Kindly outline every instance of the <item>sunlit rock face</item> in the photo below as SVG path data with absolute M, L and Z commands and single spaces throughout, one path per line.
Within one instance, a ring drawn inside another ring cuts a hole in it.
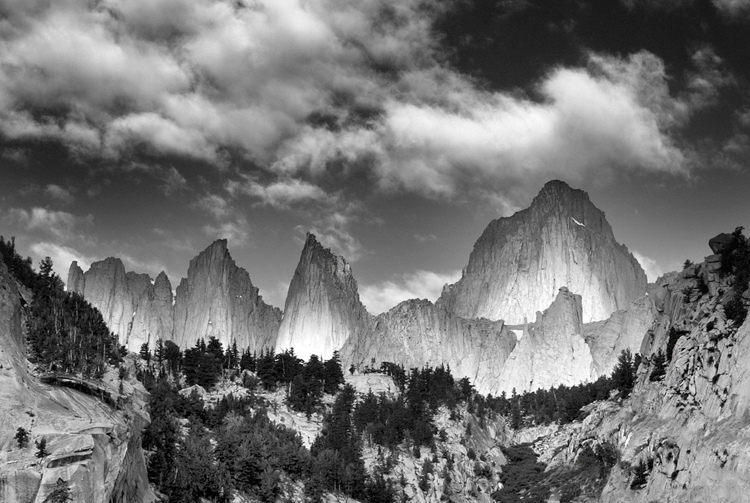
M 94 263 L 84 274 L 76 262 L 71 263 L 67 286 L 68 290 L 82 294 L 87 301 L 100 310 L 109 328 L 130 351 L 137 352 L 145 342 L 152 350 L 157 339 L 172 340 L 183 348 L 193 346 L 198 338 L 217 337 L 227 349 L 235 340 L 238 348 L 256 351 L 274 347 L 281 318 L 281 311 L 264 303 L 245 270 L 236 266 L 227 249 L 227 240 L 218 240 L 190 262 L 187 278 L 182 279 L 174 298 L 171 283 L 163 271 L 153 282 L 148 275 L 126 272 L 120 259 L 110 258 Z
M 153 283 L 146 286 L 134 314 L 128 338 L 128 347 L 139 348 L 146 342 L 152 350 L 158 339 L 168 340 L 172 338 L 173 330 L 173 296 L 171 284 L 165 273 L 161 272 Z
M 227 240 L 217 240 L 190 262 L 187 278 L 183 279 L 177 288 L 174 310 L 173 340 L 183 348 L 190 347 L 200 338 L 216 337 L 228 349 L 235 340 L 239 349 L 248 348 L 252 351 L 261 351 L 265 348 L 273 348 L 275 343 L 281 318 L 281 311 L 264 303 L 257 288 L 253 285 L 246 270 L 237 266 L 227 251 Z
M 72 389 L 44 384 L 28 371 L 29 364 L 25 356 L 23 325 L 25 316 L 19 288 L 10 276 L 4 263 L 0 260 L 0 501 L 19 503 L 43 502 L 52 491 L 59 478 L 69 483 L 71 501 L 90 503 L 108 502 L 121 503 L 148 503 L 156 500 L 148 484 L 144 454 L 141 447 L 142 432 L 149 420 L 146 404 L 148 397 L 142 385 L 133 378 L 123 380 L 121 389 L 117 369 L 113 368 L 96 384 L 98 389 L 120 403 L 120 407 L 114 407 L 93 396 Z M 30 433 L 29 446 L 20 449 L 13 437 L 20 426 Z M 36 459 L 34 442 L 46 438 L 49 455 L 42 459 Z M 28 293 L 26 302 L 31 300 Z
M 457 317 L 426 300 L 409 300 L 401 303 L 389 311 L 378 316 L 368 331 L 347 341 L 342 350 L 342 359 L 348 366 L 352 364 L 361 369 L 367 366 L 378 368 L 382 362 L 398 363 L 406 368 L 447 365 L 456 379 L 468 377 L 481 393 L 494 393 L 498 386 L 497 380 L 504 363 L 516 345 L 516 335 L 506 328 L 502 321 L 478 320 L 468 320 Z
M 652 297 L 644 295 L 631 303 L 626 309 L 615 312 L 606 320 L 585 324 L 583 328 L 584 337 L 591 350 L 597 376 L 608 375 L 616 365 L 619 356 L 623 350 L 630 350 L 633 355 L 640 352 L 643 339 L 651 327 L 657 315 L 657 311 Z
M 313 234 L 308 233 L 300 259 L 291 282 L 286 300 L 283 319 L 279 329 L 276 350 L 278 352 L 293 348 L 297 356 L 307 360 L 311 354 L 315 354 L 324 359 L 330 358 L 335 350 L 339 350 L 347 339 L 365 328 L 370 323 L 370 316 L 360 301 L 356 281 L 346 260 L 321 245 Z
M 612 230 L 603 213 L 593 205 L 585 191 L 573 189 L 560 180 L 547 183 L 528 208 L 508 217 L 492 221 L 476 243 L 462 277 L 456 284 L 446 287 L 437 304 L 461 317 L 472 318 L 504 319 L 509 325 L 533 320 L 537 311 L 543 310 L 552 303 L 560 287 L 565 286 L 580 295 L 585 322 L 607 319 L 611 313 L 627 307 L 629 303 L 645 293 L 647 281 L 642 268 L 626 247 L 616 242 Z
M 726 318 L 723 306 L 733 294 L 730 283 L 722 282 L 720 292 L 711 291 L 709 281 L 717 257 L 713 254 L 705 262 L 661 277 L 651 298 L 654 308 L 651 327 L 643 339 L 640 352 L 643 357 L 632 394 L 622 403 L 604 402 L 594 406 L 593 411 L 582 422 L 569 425 L 550 437 L 535 442 L 535 447 L 542 455 L 540 459 L 551 467 L 572 466 L 585 445 L 608 443 L 618 449 L 620 462 L 614 465 L 599 501 L 610 503 L 648 503 L 656 501 L 725 502 L 747 502 L 750 492 L 750 431 L 748 420 L 750 405 L 750 317 L 741 324 Z M 673 348 L 663 376 L 653 375 L 656 368 L 654 357 L 658 352 L 667 353 L 671 333 Z M 636 467 L 644 467 L 641 480 L 636 482 Z M 703 293 L 698 289 L 701 278 L 709 288 Z M 644 304 L 639 309 L 649 317 L 651 308 Z
M 515 388 L 517 393 L 539 389 L 544 389 L 563 384 L 568 386 L 591 380 L 595 374 L 594 361 L 589 347 L 584 340 L 582 318 L 581 297 L 562 287 L 554 301 L 544 313 L 537 313 L 536 322 L 525 326 L 523 335 L 506 362 L 497 380 L 497 392 L 506 392 L 509 396 Z
M 156 293 L 148 275 L 125 271 L 122 261 L 117 258 L 109 258 L 95 263 L 84 274 L 76 262 L 72 263 L 69 271 L 67 287 L 68 291 L 79 293 L 102 313 L 103 318 L 110 330 L 118 336 L 120 344 L 125 345 L 130 351 L 138 351 L 144 342 L 149 342 L 153 345 L 156 338 L 171 334 L 171 330 L 167 331 L 160 330 L 152 334 L 143 328 L 141 322 L 135 331 L 137 315 L 161 318 L 165 316 L 171 320 L 171 312 L 163 310 L 160 305 L 151 305 Z

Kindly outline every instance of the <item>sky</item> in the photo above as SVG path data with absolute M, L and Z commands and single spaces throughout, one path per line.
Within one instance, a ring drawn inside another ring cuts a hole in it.
M 710 254 L 708 239 L 750 221 L 750 0 L 358 0 L 0 0 L 0 232 L 36 263 L 49 255 L 63 280 L 73 259 L 84 267 L 109 256 L 121 257 L 127 269 L 156 275 L 164 269 L 175 287 L 186 274 L 189 260 L 218 238 L 227 238 L 232 258 L 247 270 L 266 301 L 281 308 L 308 230 L 351 263 L 363 302 L 374 315 L 412 297 L 436 299 L 445 283 L 457 281 L 475 242 L 490 221 L 527 207 L 546 181 L 557 178 L 588 192 L 594 204 L 605 212 L 618 240 L 636 255 L 650 279 Z

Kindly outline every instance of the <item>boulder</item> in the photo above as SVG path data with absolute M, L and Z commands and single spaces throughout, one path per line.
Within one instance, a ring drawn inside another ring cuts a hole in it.
M 721 233 L 709 240 L 709 246 L 713 253 L 719 255 L 729 247 L 734 239 L 732 234 L 728 233 Z

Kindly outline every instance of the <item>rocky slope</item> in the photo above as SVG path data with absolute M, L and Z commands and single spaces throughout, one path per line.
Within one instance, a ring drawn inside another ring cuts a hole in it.
M 745 502 L 750 491 L 750 425 L 747 420 L 750 397 L 750 323 L 746 321 L 740 326 L 725 317 L 723 306 L 731 294 L 730 285 L 714 273 L 715 256 L 707 261 L 661 278 L 652 297 L 656 311 L 652 326 L 643 341 L 641 351 L 645 358 L 638 371 L 638 380 L 630 398 L 619 406 L 609 401 L 592 406 L 587 419 L 556 431 L 548 431 L 535 441 L 535 448 L 552 467 L 570 466 L 586 445 L 609 443 L 618 449 L 621 459 L 610 474 L 600 499 L 604 502 Z M 667 352 L 671 345 L 673 349 L 664 377 L 649 378 L 656 368 L 655 357 L 658 351 Z M 708 293 L 700 293 L 700 277 L 708 285 Z M 530 434 L 521 440 L 533 440 L 534 435 Z
M 603 213 L 593 205 L 585 192 L 573 189 L 560 180 L 547 183 L 528 208 L 508 217 L 492 221 L 475 245 L 461 279 L 455 284 L 445 288 L 438 304 L 457 315 L 466 318 L 504 319 L 507 323 L 516 324 L 535 319 L 536 313 L 551 305 L 559 288 L 564 286 L 581 295 L 585 322 L 605 319 L 645 293 L 646 277 L 641 267 L 626 247 L 616 242 L 612 230 Z
M 252 285 L 248 272 L 237 266 L 228 251 L 226 240 L 217 240 L 190 262 L 188 276 L 181 281 L 174 297 L 169 279 L 163 271 L 152 283 L 148 275 L 125 272 L 121 259 L 109 258 L 95 263 L 84 273 L 75 261 L 71 264 L 67 285 L 68 290 L 82 294 L 91 304 L 100 310 L 110 330 L 118 335 L 120 342 L 133 352 L 138 352 L 144 342 L 152 348 L 158 338 L 174 341 L 183 348 L 192 346 L 198 338 L 217 337 L 227 349 L 235 340 L 239 348 L 249 348 L 257 351 L 274 346 L 281 315 L 279 310 L 264 303 L 257 288 Z
M 123 379 L 121 391 L 117 374 L 114 370 L 106 374 L 101 382 L 80 381 L 79 386 L 95 388 L 99 394 L 109 397 L 107 402 L 73 389 L 45 384 L 29 370 L 24 348 L 22 293 L 0 260 L 0 502 L 42 503 L 60 478 L 69 483 L 72 501 L 89 503 L 108 502 L 149 502 L 155 499 L 148 485 L 144 456 L 141 447 L 142 431 L 150 419 L 145 405 L 148 396 L 139 382 Z M 29 447 L 19 448 L 13 437 L 20 426 L 30 432 Z M 49 455 L 41 459 L 35 458 L 34 441 L 46 438 Z M 118 402 L 118 407 L 108 404 Z
M 321 245 L 313 234 L 308 233 L 300 259 L 291 282 L 285 304 L 284 316 L 279 328 L 275 351 L 279 352 L 293 348 L 297 356 L 306 360 L 314 353 L 324 359 L 330 358 L 335 350 L 339 350 L 350 337 L 366 329 L 370 322 L 370 316 L 360 301 L 356 281 L 352 274 L 351 268 L 344 258 L 336 255 Z
M 342 359 L 346 365 L 379 367 L 382 362 L 400 363 L 407 368 L 446 364 L 457 378 L 468 377 L 481 393 L 495 393 L 501 369 L 516 345 L 516 335 L 506 327 L 502 321 L 494 322 L 486 319 L 468 320 L 455 316 L 425 300 L 410 300 L 401 303 L 386 313 L 379 315 L 367 331 L 346 341 L 342 350 Z

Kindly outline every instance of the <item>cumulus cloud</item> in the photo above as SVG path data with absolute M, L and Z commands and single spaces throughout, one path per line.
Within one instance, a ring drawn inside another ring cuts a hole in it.
M 585 67 L 554 68 L 537 85 L 539 101 L 508 92 L 489 91 L 445 64 L 433 23 L 452 3 L 417 0 L 365 0 L 353 3 L 342 0 L 254 0 L 109 0 L 93 3 L 82 0 L 58 2 L 6 2 L 2 8 L 12 27 L 0 31 L 0 133 L 11 139 L 54 138 L 79 155 L 99 155 L 111 161 L 144 151 L 148 155 L 178 155 L 228 169 L 240 158 L 253 174 L 233 189 L 272 207 L 288 207 L 326 199 L 322 180 L 366 175 L 383 191 L 410 191 L 430 197 L 453 197 L 467 193 L 483 195 L 504 209 L 516 207 L 517 186 L 537 185 L 555 175 L 574 180 L 624 169 L 683 174 L 690 168 L 673 134 L 690 113 L 690 103 L 670 94 L 662 60 L 645 51 L 622 58 L 592 53 Z
M 654 260 L 642 254 L 637 251 L 633 250 L 633 255 L 640 264 L 646 274 L 647 278 L 649 282 L 655 282 L 658 278 L 664 274 L 664 269 Z
M 30 230 L 39 230 L 64 242 L 69 242 L 80 238 L 82 230 L 93 225 L 93 216 L 89 215 L 84 217 L 79 217 L 67 212 L 61 211 L 54 211 L 39 207 L 34 207 L 30 211 L 20 208 L 11 208 L 8 213 L 7 218 Z
M 408 273 L 394 279 L 371 285 L 366 285 L 360 288 L 360 298 L 370 313 L 377 314 L 387 311 L 402 301 L 410 299 L 426 299 L 434 301 L 438 298 L 444 285 L 455 283 L 461 276 L 461 271 L 455 271 L 444 273 L 437 273 L 432 271 L 418 270 L 412 273 Z

